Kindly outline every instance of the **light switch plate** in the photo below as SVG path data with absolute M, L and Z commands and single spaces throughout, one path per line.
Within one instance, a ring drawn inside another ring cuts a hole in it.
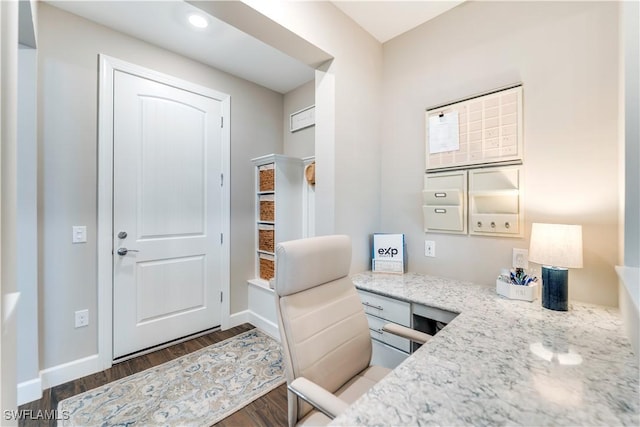
M 426 240 L 425 243 L 425 256 L 428 257 L 435 257 L 435 242 Z
M 519 268 L 528 269 L 528 249 L 523 249 L 513 248 L 512 257 L 512 268 Z
M 72 229 L 72 243 L 86 243 L 87 239 L 87 233 L 86 226 L 73 226 Z
M 83 327 L 88 325 L 89 323 L 89 315 L 88 308 L 84 310 L 76 311 L 75 314 L 75 328 Z

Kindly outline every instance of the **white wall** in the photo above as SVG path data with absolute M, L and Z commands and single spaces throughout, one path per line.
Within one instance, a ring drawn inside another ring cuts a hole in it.
M 283 119 L 284 143 L 284 154 L 290 156 L 303 158 L 315 155 L 315 127 L 310 127 L 294 132 L 290 132 L 290 114 L 315 104 L 315 81 L 312 80 L 292 90 L 284 95 L 284 115 Z
M 18 102 L 17 193 L 17 232 L 20 237 L 16 242 L 17 264 L 17 285 L 21 295 L 18 311 L 18 337 L 17 347 L 22 350 L 18 362 L 17 378 L 19 383 L 39 379 L 38 328 L 38 256 L 37 197 L 37 115 L 37 90 L 36 86 L 37 50 L 29 48 L 20 48 L 19 53 Z
M 316 82 L 312 80 L 292 90 L 284 95 L 284 154 L 295 157 L 304 158 L 315 156 L 315 126 L 308 127 L 294 132 L 290 132 L 290 115 L 296 112 L 315 104 L 315 88 Z M 315 218 L 316 214 L 315 193 L 315 185 L 311 185 L 305 181 L 303 185 L 303 232 L 302 237 L 310 237 L 315 235 Z
M 617 306 L 617 281 L 614 268 L 618 255 L 618 55 L 618 4 L 614 2 L 466 2 L 443 15 L 386 43 L 384 47 L 384 78 L 383 82 L 384 116 L 381 177 L 381 231 L 407 233 L 409 270 L 491 284 L 501 268 L 511 266 L 511 248 L 527 248 L 532 221 L 583 224 L 584 268 L 570 271 L 570 299 Z M 514 239 L 424 233 L 421 208 L 425 148 L 424 111 L 429 107 L 517 82 L 522 82 L 524 89 L 524 203 L 526 226 L 526 238 Z M 425 237 L 436 242 L 436 258 L 424 258 Z
M 380 113 L 383 100 L 381 92 L 382 76 L 382 47 L 376 40 L 329 2 L 298 2 L 249 0 L 245 3 L 293 33 L 334 57 L 331 62 L 323 64 L 316 72 L 316 115 L 315 138 L 316 170 L 316 234 L 346 233 L 352 237 L 353 245 L 352 271 L 361 271 L 370 268 L 369 237 L 379 227 L 380 182 L 379 167 L 382 123 Z
M 17 115 L 18 53 L 18 2 L 0 2 L 0 198 L 1 202 L 0 209 L 0 347 L 0 408 L 8 411 L 16 408 L 16 352 L 16 314 L 11 302 L 17 293 L 16 278 L 16 257 L 15 248 L 16 244 L 17 176 Z M 3 420 L 4 425 L 17 425 L 16 420 Z
M 621 225 L 620 229 L 623 242 L 623 267 L 617 269 L 620 275 L 619 294 L 619 305 L 625 330 L 638 357 L 640 357 L 640 216 L 640 85 L 638 77 L 640 73 L 640 6 L 638 2 L 625 2 L 621 7 L 621 61 L 624 65 L 621 70 L 620 99 L 621 108 L 625 114 L 620 116 L 621 130 L 621 148 L 624 165 L 621 181 L 623 202 L 621 208 Z
M 623 20 L 624 29 L 622 43 L 624 47 L 624 108 L 625 114 L 624 118 L 625 164 L 625 201 L 624 226 L 625 230 L 624 247 L 624 265 L 631 267 L 640 268 L 640 84 L 639 80 L 640 70 L 639 60 L 640 52 L 640 31 L 639 27 L 640 15 L 640 7 L 638 2 L 625 2 L 621 7 L 624 13 Z
M 97 353 L 96 193 L 98 53 L 102 53 L 196 83 L 231 95 L 231 314 L 247 308 L 246 279 L 253 276 L 254 206 L 253 170 L 249 159 L 270 152 L 282 152 L 283 95 L 277 93 L 59 10 L 40 2 L 39 17 L 39 173 L 40 299 L 41 369 L 50 368 Z M 88 243 L 71 245 L 71 225 L 87 225 Z M 89 309 L 90 327 L 74 329 L 74 310 Z

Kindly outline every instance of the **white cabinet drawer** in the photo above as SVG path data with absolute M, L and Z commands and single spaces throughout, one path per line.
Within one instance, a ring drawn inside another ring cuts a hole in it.
M 375 340 L 372 340 L 372 357 L 371 364 L 385 367 L 389 369 L 394 369 L 404 361 L 408 356 L 408 354 Z
M 440 230 L 447 231 L 464 231 L 463 211 L 460 206 L 423 206 L 423 212 L 425 223 L 425 231 L 436 231 Z
M 371 315 L 367 315 L 368 325 L 369 323 L 370 334 L 373 339 L 380 341 L 408 353 L 410 352 L 410 342 L 409 340 L 387 332 L 382 331 L 383 326 L 389 321 Z
M 375 294 L 366 291 L 358 290 L 360 297 L 366 313 L 384 319 L 409 327 L 411 324 L 410 303 Z
M 450 206 L 461 206 L 463 199 L 463 195 L 462 191 L 455 189 L 451 189 L 447 190 L 423 190 L 423 201 L 424 205 L 435 206 L 449 205 Z

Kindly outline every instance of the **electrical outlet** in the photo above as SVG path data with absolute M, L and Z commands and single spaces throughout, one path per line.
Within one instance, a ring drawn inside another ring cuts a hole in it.
M 75 327 L 77 328 L 81 327 L 88 326 L 89 322 L 89 315 L 88 308 L 84 310 L 76 311 L 75 314 Z
M 519 268 L 528 269 L 528 249 L 523 249 L 513 248 L 512 255 L 512 268 Z
M 435 257 L 435 242 L 433 241 L 427 241 L 429 240 L 425 241 L 425 256 L 428 257 Z

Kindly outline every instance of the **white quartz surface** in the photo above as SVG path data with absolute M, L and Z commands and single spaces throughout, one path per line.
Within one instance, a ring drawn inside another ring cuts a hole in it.
M 622 330 L 618 309 L 570 302 L 569 312 L 557 312 L 542 308 L 539 299 L 533 302 L 509 300 L 496 294 L 496 288 L 418 274 L 388 275 L 368 272 L 352 276 L 357 288 L 408 301 L 459 313 L 456 318 L 334 421 L 330 425 L 400 426 L 415 425 L 528 425 L 532 426 L 553 425 L 572 426 L 576 425 L 640 426 L 639 368 L 638 360 Z

